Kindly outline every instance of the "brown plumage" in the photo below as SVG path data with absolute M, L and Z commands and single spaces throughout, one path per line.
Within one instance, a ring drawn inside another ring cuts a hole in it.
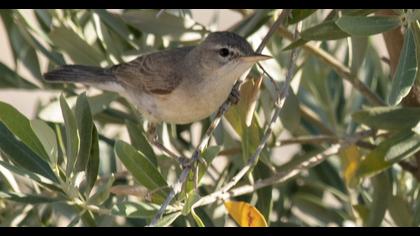
M 183 48 L 180 48 L 148 54 L 139 57 L 132 61 L 111 67 L 110 70 L 120 84 L 124 87 L 129 87 L 136 89 L 143 88 L 143 90 L 150 93 L 163 94 L 171 93 L 180 83 L 184 72 L 179 68 L 183 68 L 177 63 L 182 63 L 185 56 L 195 47 L 187 47 Z
M 143 55 L 129 62 L 106 68 L 78 65 L 65 65 L 45 74 L 45 79 L 54 82 L 75 82 L 90 85 L 102 89 L 117 92 L 128 99 L 150 121 L 155 123 L 164 121 L 169 123 L 184 124 L 200 120 L 207 117 L 212 113 L 227 99 L 236 80 L 257 61 L 271 58 L 260 54 L 255 54 L 248 42 L 240 36 L 230 32 L 216 32 L 210 33 L 200 45 L 166 50 Z

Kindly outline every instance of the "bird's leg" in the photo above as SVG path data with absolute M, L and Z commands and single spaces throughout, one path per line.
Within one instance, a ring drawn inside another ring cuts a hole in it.
M 177 161 L 184 167 L 188 161 L 185 157 L 179 156 L 167 148 L 161 143 L 159 142 L 156 128 L 156 124 L 152 123 L 148 123 L 147 131 L 147 135 L 150 142 L 155 146 L 168 155 L 173 159 Z
M 228 99 L 231 103 L 235 105 L 239 103 L 240 99 L 240 94 L 239 89 L 235 86 L 234 86 L 231 91 L 230 95 L 229 95 Z

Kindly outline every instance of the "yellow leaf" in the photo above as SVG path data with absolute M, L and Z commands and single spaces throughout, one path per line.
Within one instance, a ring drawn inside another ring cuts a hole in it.
M 357 183 L 358 180 L 356 176 L 356 173 L 360 163 L 362 156 L 357 146 L 356 145 L 352 145 L 342 150 L 341 154 L 343 166 L 343 173 L 344 179 L 346 183 L 349 187 L 354 187 Z
M 245 202 L 239 201 L 241 202 L 235 201 L 226 201 L 224 204 L 231 217 L 242 227 L 267 227 L 267 223 L 263 215 L 253 206 Z

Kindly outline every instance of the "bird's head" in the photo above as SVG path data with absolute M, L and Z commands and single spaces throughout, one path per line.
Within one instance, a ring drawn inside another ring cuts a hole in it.
M 223 75 L 229 75 L 237 78 L 259 61 L 273 58 L 270 56 L 255 53 L 251 46 L 243 37 L 231 32 L 214 32 L 209 34 L 206 38 L 197 48 L 199 52 L 199 57 L 200 59 L 199 64 L 206 73 L 211 73 L 223 77 Z

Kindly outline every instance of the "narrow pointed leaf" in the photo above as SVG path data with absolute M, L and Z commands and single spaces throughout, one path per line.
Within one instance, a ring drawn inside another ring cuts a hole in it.
M 92 134 L 92 143 L 90 151 L 90 156 L 89 161 L 87 164 L 86 172 L 87 172 L 86 176 L 87 180 L 87 185 L 86 194 L 90 194 L 89 193 L 95 184 L 99 171 L 99 164 L 100 159 L 99 154 L 100 154 L 99 145 L 99 139 L 96 127 L 94 126 L 93 125 Z
M 2 199 L 9 200 L 26 204 L 34 204 L 51 203 L 56 201 L 60 201 L 61 199 L 54 198 L 30 194 L 23 194 L 19 193 L 7 192 L 0 191 L 0 199 Z
M 198 227 L 205 227 L 205 225 L 199 216 L 196 214 L 194 209 L 191 209 L 191 214 L 193 217 Z
M 2 10 L 0 13 L 3 22 L 8 33 L 9 41 L 10 42 L 15 62 L 21 62 L 35 78 L 41 78 L 41 74 L 39 62 L 35 49 L 26 41 L 24 37 L 20 31 L 18 26 L 15 21 L 15 16 L 18 16 L 20 14 L 15 10 Z
M 145 134 L 145 132 L 141 126 L 132 122 L 127 120 L 126 123 L 126 127 L 129 134 L 130 140 L 132 144 L 136 149 L 142 151 L 140 152 L 144 153 L 145 157 L 149 159 L 152 164 L 156 167 L 157 167 L 157 161 L 156 156 Z
M 385 172 L 372 178 L 372 184 L 373 188 L 372 201 L 369 207 L 370 208 L 368 217 L 366 223 L 365 221 L 365 226 L 372 227 L 376 227 L 381 226 L 383 220 L 385 216 L 386 211 L 389 205 L 392 195 L 392 187 L 390 179 L 388 174 Z
M 289 16 L 288 23 L 290 24 L 294 24 L 299 22 L 305 19 L 311 15 L 318 10 L 316 9 L 292 9 L 291 11 L 291 15 Z
M 117 157 L 121 160 L 124 165 L 130 172 L 138 182 L 147 188 L 151 191 L 156 191 L 152 198 L 153 198 L 155 194 L 162 200 L 165 198 L 168 191 L 167 187 L 166 189 L 167 184 L 165 180 L 154 165 L 150 161 L 149 159 L 144 156 L 144 154 L 134 148 L 130 145 L 120 140 L 118 140 L 115 144 L 114 150 Z
M 50 162 L 54 165 L 57 164 L 58 156 L 58 151 L 57 138 L 52 128 L 49 127 L 45 122 L 41 120 L 35 119 L 36 120 L 31 120 L 30 123 L 32 129 L 42 144 L 45 150 L 49 157 Z
M 341 16 L 336 22 L 337 26 L 342 30 L 352 36 L 368 36 L 388 31 L 397 27 L 400 25 L 400 21 L 398 17 L 380 16 L 372 16 L 368 17 L 362 16 Z
M 40 157 L 38 155 L 22 142 L 16 138 L 16 137 L 4 124 L 0 122 L 0 150 L 2 154 L 8 159 L 13 161 L 17 165 L 29 171 L 34 172 L 47 178 L 54 182 L 57 182 L 57 178 L 46 161 Z
M 368 15 L 378 10 L 376 9 L 341 9 L 341 11 L 343 14 L 344 15 L 354 16 L 363 15 Z
M 286 99 L 282 109 L 279 116 L 284 127 L 292 133 L 299 129 L 299 128 L 301 124 L 301 115 L 299 107 L 299 101 L 297 97 L 294 93 L 292 89 L 290 87 L 289 92 L 289 94 Z
M 293 49 L 306 44 L 309 40 L 306 40 L 302 38 L 300 38 L 291 43 L 283 49 L 281 50 L 284 51 L 285 51 Z
M 0 123 L 2 123 L 28 147 L 40 157 L 48 161 L 48 156 L 44 149 L 43 145 L 39 140 L 36 135 L 33 131 L 30 125 L 30 121 L 26 117 L 13 107 L 6 103 L 0 101 Z
M 257 199 L 255 206 L 263 216 L 265 219 L 269 219 L 269 215 L 270 216 L 273 209 L 273 196 L 272 192 L 273 190 L 273 186 L 267 186 L 256 191 Z M 259 180 L 271 177 L 274 174 L 268 166 L 264 163 L 260 161 L 261 162 L 258 162 L 253 171 L 253 175 L 256 180 Z
M 136 48 L 137 46 L 133 44 L 133 40 L 129 38 L 130 34 L 130 32 L 127 26 L 123 20 L 122 19 L 120 15 L 110 13 L 104 9 L 95 9 L 94 12 L 99 15 L 100 19 L 111 29 L 117 33 L 121 38 L 126 40 L 129 44 Z
M 357 171 L 357 175 L 360 177 L 366 177 L 374 175 L 388 168 L 392 165 L 411 156 L 420 150 L 420 135 L 414 133 L 410 130 L 403 130 L 391 137 L 383 141 L 362 160 Z
M 402 107 L 404 108 L 390 107 L 374 107 L 353 113 L 352 116 L 353 121 L 358 122 L 356 123 L 364 124 L 372 128 L 390 130 L 399 130 L 416 126 L 420 119 L 420 108 Z M 404 116 L 404 120 L 400 119 Z
M 352 54 L 352 59 L 350 63 L 350 70 L 351 74 L 356 75 L 364 61 L 367 47 L 368 43 L 368 38 L 366 37 L 356 37 L 352 36 L 351 39 L 352 46 L 351 50 Z
M 76 159 L 79 149 L 79 139 L 76 119 L 72 111 L 68 105 L 63 95 L 61 95 L 59 99 L 60 99 L 60 104 L 65 125 L 66 141 L 66 155 L 67 159 L 66 172 L 66 176 L 70 176 L 70 173 L 73 172 Z
M 158 19 L 156 16 L 159 10 L 130 10 L 122 13 L 122 19 L 129 24 L 135 27 L 141 31 L 155 34 L 160 35 L 166 35 L 179 36 L 187 31 L 190 26 L 191 28 L 193 22 L 186 22 L 185 18 L 179 17 L 169 14 L 165 12 L 160 15 Z
M 84 92 L 83 94 L 79 95 L 76 102 L 75 112 L 75 116 L 76 120 L 78 133 L 79 137 L 79 149 L 77 157 L 75 164 L 75 171 L 77 172 L 85 170 L 89 161 L 92 142 L 93 125 L 92 117 L 86 95 Z
M 412 30 L 412 32 L 414 37 L 416 53 L 417 70 L 416 75 L 416 85 L 420 84 L 420 43 L 420 24 L 419 20 L 415 21 L 416 22 L 411 23 L 410 27 Z M 418 10 L 417 9 L 417 14 L 420 14 L 420 11 Z
M 166 227 L 171 225 L 181 214 L 181 212 L 174 212 L 176 213 L 172 213 L 163 217 L 159 220 L 158 221 L 155 226 L 158 227 Z
M 326 21 L 324 22 L 309 28 L 305 30 L 300 33 L 301 38 L 305 40 L 334 40 L 349 37 L 347 36 L 351 36 L 345 32 L 338 27 L 334 21 Z
M 105 59 L 101 52 L 96 48 L 90 45 L 75 32 L 72 30 L 63 26 L 55 28 L 50 32 L 49 36 L 52 42 L 59 48 L 68 54 L 74 62 L 78 64 L 91 65 L 99 65 L 101 61 Z
M 51 45 L 52 43 L 47 34 L 42 31 L 37 31 L 30 25 L 26 19 L 26 18 L 19 14 L 18 14 L 16 18 L 16 23 L 22 36 L 26 41 L 27 43 L 47 57 L 51 62 L 53 62 L 58 65 L 62 65 L 66 63 L 65 62 L 63 56 L 59 53 L 55 51 L 46 48 L 34 35 L 36 35 L 36 34 L 42 38 L 47 43 Z
M 404 42 L 400 57 L 400 59 L 396 70 L 395 77 L 392 82 L 390 94 L 388 98 L 388 103 L 391 105 L 395 105 L 399 104 L 404 97 L 407 96 L 416 78 L 417 68 L 415 41 L 414 40 L 413 31 L 409 28 L 406 33 L 404 37 Z
M 25 167 L 20 165 L 18 166 L 13 165 L 3 161 L 0 161 L 0 165 L 13 173 L 33 180 L 45 186 L 49 187 L 53 190 L 57 190 L 58 188 L 55 182 L 52 180 L 40 174 L 39 174 L 32 170 L 25 169 Z
M 25 79 L 12 70 L 8 67 L 2 63 L 0 63 L 0 88 L 3 89 L 9 89 L 13 88 L 20 89 L 37 89 L 38 87 L 34 84 Z
M 412 226 L 413 220 L 413 215 L 411 211 L 410 206 L 404 197 L 400 195 L 395 195 L 397 196 L 392 196 L 390 204 L 388 209 L 391 216 L 397 226 L 402 227 L 408 227 Z
M 237 33 L 238 34 L 246 38 L 255 32 L 261 27 L 269 20 L 270 20 L 271 16 L 272 9 L 256 9 L 254 13 L 250 16 L 243 19 L 239 22 L 230 28 L 228 31 Z
M 44 9 L 34 9 L 35 14 L 40 24 L 44 31 L 48 32 L 50 29 L 52 25 L 52 17 L 49 11 L 50 10 Z
M 107 53 L 107 55 L 114 63 L 116 59 L 120 64 L 124 62 L 122 58 L 123 51 L 122 46 L 121 48 L 122 43 L 118 37 L 115 37 L 116 35 L 108 29 L 108 27 L 102 22 L 97 14 L 93 14 L 93 19 L 96 33 L 104 49 Z

